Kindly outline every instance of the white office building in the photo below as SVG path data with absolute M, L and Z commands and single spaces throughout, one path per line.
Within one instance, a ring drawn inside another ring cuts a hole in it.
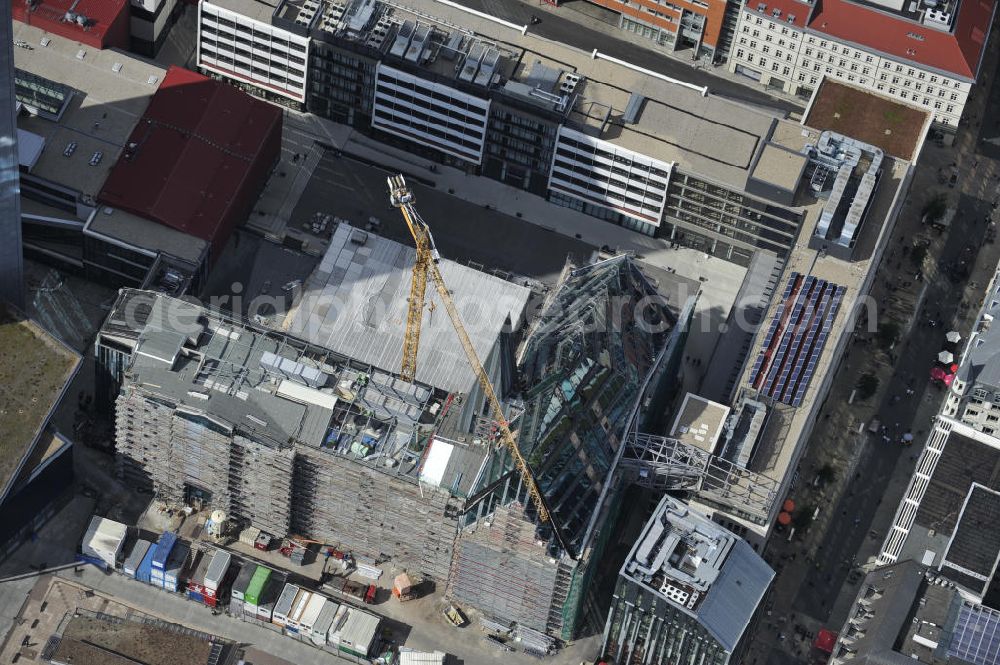
M 478 165 L 482 163 L 490 101 L 460 91 L 451 86 L 422 78 L 380 63 L 377 70 L 372 126 L 397 136 L 416 142 Z
M 264 91 L 302 103 L 306 96 L 306 69 L 309 41 L 307 37 L 303 37 L 270 25 L 271 6 L 260 3 L 260 16 L 248 16 L 250 8 L 247 3 L 238 3 L 239 12 L 224 7 L 225 2 L 213 3 L 204 1 L 199 4 L 199 34 L 197 58 L 198 67 L 225 77 L 250 84 Z

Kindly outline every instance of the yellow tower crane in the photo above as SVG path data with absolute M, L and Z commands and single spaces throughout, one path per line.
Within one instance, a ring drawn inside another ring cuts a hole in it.
M 549 512 L 532 473 L 518 446 L 505 417 L 502 407 L 489 378 L 478 357 L 437 265 L 440 258 L 428 226 L 415 209 L 413 194 L 402 175 L 388 177 L 391 204 L 400 209 L 415 243 L 416 257 L 413 270 L 403 350 L 401 377 L 410 382 L 415 380 L 417 354 L 428 273 L 433 281 L 471 366 L 486 397 L 498 426 L 501 442 L 508 451 L 536 509 L 539 520 L 544 523 L 549 521 Z

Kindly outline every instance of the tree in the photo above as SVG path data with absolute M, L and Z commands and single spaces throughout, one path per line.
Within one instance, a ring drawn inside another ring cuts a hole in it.
M 928 251 L 927 244 L 915 244 L 912 249 L 909 255 L 910 260 L 915 266 L 920 267 L 923 263 Z
M 886 350 L 891 349 L 898 339 L 900 335 L 900 328 L 899 324 L 893 321 L 886 321 L 879 325 L 877 333 L 877 339 L 880 347 Z
M 832 465 L 827 463 L 817 469 L 817 476 L 822 483 L 827 484 L 833 481 L 836 477 L 836 471 Z
M 927 202 L 922 210 L 923 220 L 926 223 L 934 223 L 940 220 L 945 214 L 947 210 L 947 197 L 943 194 L 938 194 Z
M 877 392 L 879 385 L 879 381 L 878 377 L 870 373 L 866 373 L 860 377 L 857 383 L 858 396 L 862 401 L 870 398 Z
M 813 520 L 812 517 L 815 510 L 814 506 L 806 504 L 800 507 L 793 515 L 791 525 L 799 532 L 805 531 L 811 525 Z

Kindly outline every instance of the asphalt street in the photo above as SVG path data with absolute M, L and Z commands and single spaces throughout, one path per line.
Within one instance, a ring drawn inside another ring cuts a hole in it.
M 539 5 L 517 0 L 455 0 L 465 6 L 522 25 L 529 25 L 529 32 L 545 38 L 564 43 L 589 52 L 596 48 L 602 53 L 627 61 L 644 68 L 700 86 L 707 86 L 713 94 L 735 100 L 788 112 L 802 111 L 802 106 L 783 100 L 779 100 L 761 91 L 712 74 L 710 70 L 695 68 L 691 64 L 654 50 L 652 41 L 649 48 L 621 39 L 581 24 L 575 18 L 574 5 L 581 4 L 584 0 L 573 0 L 563 3 L 556 9 L 548 10 Z M 531 15 L 541 17 L 541 23 L 530 25 Z

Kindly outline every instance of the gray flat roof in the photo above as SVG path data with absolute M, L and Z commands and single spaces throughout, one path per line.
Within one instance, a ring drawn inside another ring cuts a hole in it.
M 70 87 L 74 92 L 67 109 L 58 122 L 36 117 L 19 117 L 17 126 L 46 138 L 46 144 L 38 163 L 31 171 L 37 175 L 96 197 L 121 148 L 165 75 L 165 68 L 116 49 L 100 50 L 47 33 L 37 28 L 14 21 L 14 39 L 26 41 L 33 49 L 15 48 L 15 65 L 20 69 Z M 104 156 L 97 166 L 88 165 L 92 155 L 100 150 Z M 62 153 L 70 142 L 77 142 L 77 148 L 69 158 Z M 48 39 L 47 45 L 42 46 L 43 39 Z
M 945 555 L 945 565 L 950 564 L 987 578 L 991 577 L 1000 555 L 1000 530 L 995 528 L 997 515 L 1000 515 L 1000 493 L 978 484 L 973 484 L 970 488 Z M 978 594 L 984 592 L 987 581 L 973 581 L 974 589 Z
M 708 452 L 715 452 L 716 445 L 723 431 L 726 420 L 731 409 L 726 406 L 689 392 L 685 397 L 674 421 L 669 436 Z
M 808 160 L 805 155 L 771 143 L 765 144 L 758 160 L 753 169 L 752 178 L 773 185 L 787 191 L 795 192 L 800 182 Z
M 666 496 L 660 502 L 622 567 L 620 575 L 662 597 L 681 612 L 696 617 L 721 645 L 731 652 L 735 649 L 774 577 L 774 572 L 760 556 L 741 538 L 672 497 Z
M 210 4 L 235 12 L 266 24 L 270 24 L 272 16 L 279 3 L 278 0 L 211 0 Z
M 87 226 L 90 230 L 150 251 L 161 251 L 198 265 L 207 248 L 208 242 L 167 226 L 127 212 L 101 205 Z
M 401 368 L 407 311 L 415 249 L 342 223 L 334 232 L 325 256 L 305 284 L 301 299 L 289 314 L 285 330 L 308 341 L 338 353 L 394 373 Z M 517 326 L 522 321 L 530 291 L 521 286 L 448 260 L 441 260 L 438 266 L 455 302 L 479 359 L 485 364 L 498 341 L 508 318 Z M 432 281 L 428 281 L 419 342 L 416 378 L 419 382 L 450 392 L 468 393 L 477 381 Z

